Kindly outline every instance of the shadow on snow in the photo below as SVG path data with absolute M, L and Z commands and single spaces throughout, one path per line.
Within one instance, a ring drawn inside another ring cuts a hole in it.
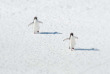
M 99 51 L 99 49 L 91 48 L 90 49 L 88 48 L 89 49 L 83 48 L 75 48 L 77 49 L 73 49 L 76 50 L 87 51 Z
M 61 34 L 63 33 L 55 32 L 40 32 L 38 33 L 36 34 Z

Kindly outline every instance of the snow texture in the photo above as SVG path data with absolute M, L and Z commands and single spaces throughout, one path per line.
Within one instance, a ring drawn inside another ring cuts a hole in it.
M 0 74 L 110 74 L 110 0 L 0 0 Z M 37 16 L 39 20 L 43 22 L 43 24 L 40 24 L 40 33 L 42 34 L 34 34 L 32 27 L 28 27 L 28 24 L 32 22 L 35 16 Z M 63 43 L 63 39 L 68 38 L 71 32 L 73 32 L 75 36 L 79 37 L 76 41 L 75 51 L 71 51 L 69 48 L 69 41 L 64 41 Z

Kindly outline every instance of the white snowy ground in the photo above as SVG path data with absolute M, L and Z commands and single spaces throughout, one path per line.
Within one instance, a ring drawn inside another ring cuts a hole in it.
M 110 0 L 0 0 L 0 74 L 110 74 L 110 21 Z M 32 22 L 34 16 L 37 16 L 39 20 L 43 22 L 44 23 L 40 25 L 40 31 L 43 32 L 59 32 L 63 34 L 33 34 L 32 26 L 28 28 L 28 24 Z M 77 43 L 75 48 L 80 50 L 76 50 L 72 51 L 69 50 L 69 41 L 67 41 L 63 42 L 63 39 L 68 38 L 71 32 L 73 32 L 79 39 L 76 41 Z M 96 49 L 100 49 L 97 51 L 93 50 L 89 51 L 85 50 L 81 50 L 82 49 L 92 49 L 92 48 Z

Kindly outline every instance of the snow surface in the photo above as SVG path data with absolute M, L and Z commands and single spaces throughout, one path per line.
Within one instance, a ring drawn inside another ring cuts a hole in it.
M 110 74 L 110 0 L 0 0 L 0 74 Z M 32 22 L 35 15 L 36 16 L 37 16 L 39 20 L 43 22 L 43 24 L 40 24 L 40 31 L 43 33 L 47 32 L 50 33 L 63 33 L 61 34 L 33 34 L 32 26 L 28 28 L 28 24 Z M 75 50 L 73 51 L 69 50 L 69 41 L 64 41 L 63 43 L 63 39 L 68 38 L 71 32 L 72 32 L 79 38 L 76 42 Z

